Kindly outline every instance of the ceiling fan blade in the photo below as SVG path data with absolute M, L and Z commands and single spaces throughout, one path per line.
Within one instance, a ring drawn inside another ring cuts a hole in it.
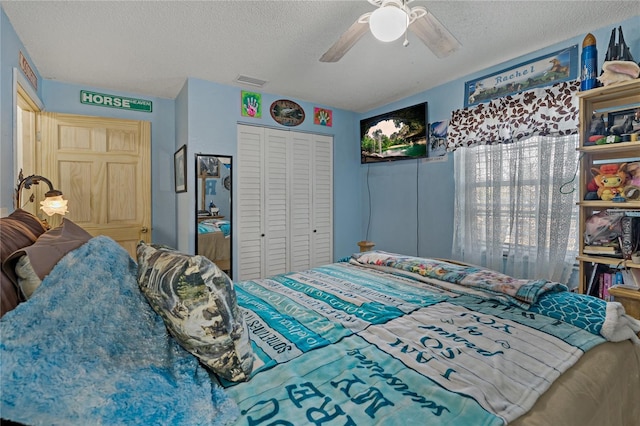
M 439 58 L 444 58 L 461 47 L 459 42 L 438 20 L 434 15 L 428 11 L 425 15 L 415 20 L 408 28 Z
M 366 14 L 357 19 L 341 36 L 323 55 L 320 59 L 320 62 L 336 62 L 342 58 L 368 30 L 369 28 L 368 20 L 364 19 Z

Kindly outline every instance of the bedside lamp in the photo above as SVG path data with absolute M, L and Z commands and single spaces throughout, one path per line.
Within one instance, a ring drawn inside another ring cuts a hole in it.
M 43 181 L 49 186 L 49 191 L 45 193 L 45 200 L 41 201 L 41 208 L 48 216 L 52 216 L 55 214 L 65 215 L 67 211 L 67 206 L 68 200 L 64 200 L 62 197 L 62 192 L 53 188 L 51 181 L 42 176 L 36 175 L 32 175 L 20 180 L 16 192 L 17 207 L 21 208 L 21 190 L 24 188 L 29 189 L 32 185 L 36 185 Z M 20 179 L 22 175 L 20 172 Z

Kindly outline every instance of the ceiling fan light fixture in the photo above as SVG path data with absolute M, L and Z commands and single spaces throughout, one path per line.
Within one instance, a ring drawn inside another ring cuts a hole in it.
M 409 23 L 409 17 L 406 12 L 406 11 L 394 5 L 387 5 L 377 9 L 370 14 L 369 25 L 370 29 L 375 38 L 384 42 L 389 42 L 397 40 L 405 33 Z

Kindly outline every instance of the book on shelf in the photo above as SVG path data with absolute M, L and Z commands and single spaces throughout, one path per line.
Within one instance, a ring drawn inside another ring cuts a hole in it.
M 640 217 L 640 210 L 636 209 L 607 209 L 608 212 L 615 213 L 619 213 L 625 216 L 630 217 Z
M 627 288 L 635 290 L 640 290 L 640 269 L 636 268 L 626 268 L 620 271 L 622 276 L 622 283 L 619 287 Z
M 596 293 L 593 295 L 599 298 L 602 298 L 603 282 L 603 273 L 602 273 L 598 275 L 597 279 L 598 285 L 594 293 Z
M 611 272 L 607 272 L 603 274 L 603 280 L 602 299 L 608 301 L 611 299 L 609 292 L 610 287 L 613 285 L 613 278 L 614 274 Z
M 590 273 L 588 285 L 585 294 L 592 296 L 597 297 L 606 301 L 612 301 L 613 297 L 610 292 L 610 288 L 622 288 L 640 291 L 640 269 L 636 268 L 626 268 L 622 269 L 616 268 L 611 268 L 603 264 L 596 264 L 592 263 L 592 268 Z
M 612 288 L 619 288 L 631 290 L 636 291 L 640 291 L 640 287 L 629 285 L 622 283 L 624 284 L 617 284 L 612 286 Z
M 621 252 L 618 246 L 606 245 L 585 245 L 583 249 L 583 253 L 587 254 L 610 255 L 620 255 Z
M 605 268 L 604 270 L 600 272 L 597 278 L 597 286 L 595 290 L 593 295 L 598 298 L 603 299 L 604 297 L 604 292 L 606 277 L 608 274 L 609 268 Z
M 615 273 L 614 273 L 609 270 L 605 271 L 607 272 L 602 272 L 599 277 L 598 297 L 603 300 L 610 301 L 611 297 L 609 293 L 609 289 L 610 289 L 614 282 L 614 277 Z
M 631 255 L 640 248 L 640 217 L 626 216 L 621 219 L 621 226 L 620 247 L 622 256 L 626 259 L 631 259 Z
M 591 266 L 592 267 L 590 276 L 585 294 L 594 296 L 598 296 L 597 295 L 599 288 L 600 280 L 602 273 L 609 269 L 606 265 L 596 263 L 592 263 Z
M 616 271 L 614 280 L 613 281 L 613 285 L 609 288 L 618 288 L 631 290 L 636 291 L 640 291 L 640 269 L 636 268 L 624 268 Z M 603 295 L 604 299 L 604 293 L 605 285 L 603 281 L 602 287 Z M 611 298 L 610 293 L 609 296 Z M 603 278 L 604 281 L 604 275 Z

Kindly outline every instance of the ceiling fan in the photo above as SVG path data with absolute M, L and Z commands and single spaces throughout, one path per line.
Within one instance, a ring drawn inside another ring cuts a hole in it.
M 320 59 L 321 62 L 336 62 L 342 58 L 369 29 L 376 38 L 382 41 L 391 42 L 405 35 L 404 46 L 409 44 L 407 37 L 407 29 L 417 36 L 438 58 L 444 58 L 462 46 L 449 31 L 425 8 L 421 6 L 416 6 L 412 8 L 408 6 L 414 0 L 368 0 L 373 6 L 379 6 L 376 10 L 361 15 Z

